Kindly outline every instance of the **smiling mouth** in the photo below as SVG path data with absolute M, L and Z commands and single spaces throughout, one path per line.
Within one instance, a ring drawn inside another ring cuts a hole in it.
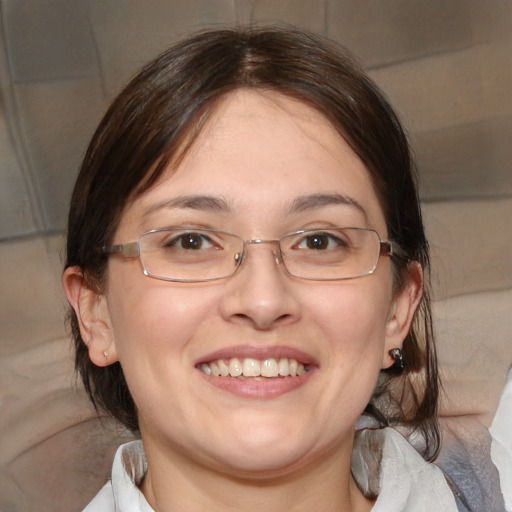
M 299 377 L 307 374 L 310 370 L 310 366 L 300 363 L 296 359 L 283 357 L 278 359 L 272 358 L 268 358 L 261 360 L 250 358 L 243 358 L 219 359 L 215 361 L 206 362 L 196 365 L 198 369 L 207 375 L 217 377 L 229 377 L 244 380 L 251 379 L 258 380 L 273 379 L 289 377 Z

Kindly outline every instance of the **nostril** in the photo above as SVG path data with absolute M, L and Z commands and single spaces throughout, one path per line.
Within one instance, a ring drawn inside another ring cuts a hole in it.
M 264 318 L 249 314 L 239 313 L 231 316 L 231 321 L 234 321 L 236 323 L 244 324 L 247 322 L 251 324 L 252 328 L 258 331 L 267 331 L 278 326 L 285 325 L 289 322 L 293 322 L 293 315 L 289 314 L 283 314 L 275 318 Z
M 276 319 L 275 322 L 280 324 L 285 323 L 286 323 L 290 320 L 293 320 L 293 315 L 289 314 L 283 314 Z

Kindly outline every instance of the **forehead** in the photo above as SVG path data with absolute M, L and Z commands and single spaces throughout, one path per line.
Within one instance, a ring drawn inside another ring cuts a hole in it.
M 125 210 L 125 214 L 140 215 L 147 211 L 155 210 L 155 205 L 177 198 L 196 195 L 220 198 L 235 213 L 252 210 L 271 213 L 290 211 L 290 206 L 298 198 L 317 194 L 343 196 L 362 206 L 369 219 L 370 227 L 383 228 L 382 214 L 368 173 L 365 166 L 339 133 L 320 112 L 301 101 L 275 92 L 242 89 L 229 94 L 216 107 L 178 165 L 170 165 L 154 186 L 142 194 Z
M 295 164 L 297 172 L 306 171 L 306 166 L 298 166 L 299 161 L 306 163 L 313 160 L 318 163 L 331 159 L 353 159 L 364 168 L 355 154 L 337 131 L 324 115 L 304 102 L 274 91 L 262 91 L 251 89 L 239 89 L 229 94 L 218 104 L 186 156 L 184 163 L 177 168 L 179 172 L 189 171 L 203 160 L 213 157 L 239 164 L 238 159 L 245 159 L 247 168 L 253 163 L 261 167 L 262 172 L 266 168 L 289 167 Z M 248 160 L 248 155 L 253 155 L 256 159 Z

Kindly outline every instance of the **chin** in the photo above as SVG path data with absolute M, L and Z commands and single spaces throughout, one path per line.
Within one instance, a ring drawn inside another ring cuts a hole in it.
M 227 468 L 227 472 L 239 478 L 266 479 L 278 477 L 287 475 L 307 464 L 303 448 L 284 453 L 270 448 L 265 454 L 261 449 L 254 452 L 250 450 L 245 453 L 238 452 L 228 459 L 225 458 L 220 461 L 221 465 Z
M 254 426 L 225 437 L 229 440 L 229 445 L 225 447 L 220 458 L 218 451 L 216 455 L 211 454 L 224 466 L 231 468 L 231 472 L 235 475 L 262 479 L 283 476 L 301 468 L 317 458 L 321 458 L 336 443 L 335 439 L 328 443 L 324 438 L 324 446 L 309 433 L 299 432 L 267 425 Z

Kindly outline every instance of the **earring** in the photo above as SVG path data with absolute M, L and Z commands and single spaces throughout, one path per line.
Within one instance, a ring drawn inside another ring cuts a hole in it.
M 105 360 L 106 363 L 108 360 L 108 354 L 106 350 L 103 352 L 103 353 Z
M 404 370 L 405 366 L 402 349 L 398 348 L 394 348 L 389 351 L 389 354 L 391 357 L 395 362 L 393 366 L 397 369 L 402 370 Z

